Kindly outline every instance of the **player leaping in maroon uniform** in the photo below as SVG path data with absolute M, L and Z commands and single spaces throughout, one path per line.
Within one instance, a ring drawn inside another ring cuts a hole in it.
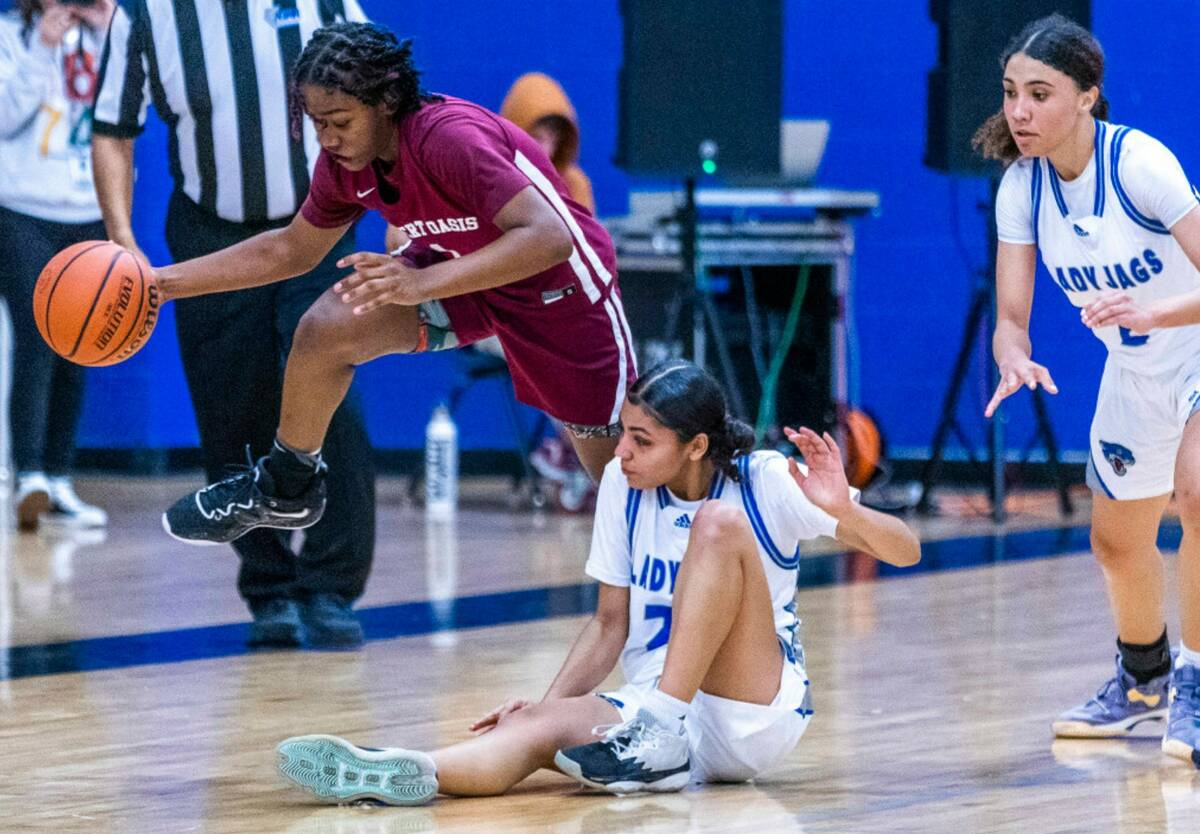
M 356 366 L 382 355 L 453 348 L 496 334 L 504 349 L 518 398 L 566 423 L 584 467 L 597 479 L 615 448 L 620 405 L 636 374 L 632 344 L 617 286 L 615 256 L 609 235 L 587 210 L 575 202 L 538 144 L 519 128 L 474 103 L 421 91 L 408 43 L 375 24 L 334 24 L 317 32 L 301 54 L 294 71 L 294 129 L 305 114 L 312 119 L 322 146 L 307 199 L 292 223 L 213 254 L 156 270 L 165 300 L 259 286 L 304 273 L 323 258 L 353 222 L 371 208 L 408 235 L 409 244 L 398 256 L 360 251 L 338 264 L 355 270 L 319 299 L 301 320 L 287 364 L 279 429 L 272 452 L 249 469 L 183 498 L 164 514 L 164 527 L 176 538 L 195 543 L 227 542 L 256 527 L 301 528 L 316 523 L 324 507 L 324 468 L 319 452 L 332 414 L 348 390 Z

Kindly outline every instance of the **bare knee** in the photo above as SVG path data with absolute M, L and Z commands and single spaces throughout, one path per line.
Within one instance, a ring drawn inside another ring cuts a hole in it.
M 1090 541 L 1092 550 L 1098 562 L 1106 569 L 1119 567 L 1129 556 L 1129 550 L 1128 543 L 1122 535 L 1116 531 L 1093 525 L 1090 532 Z
M 564 704 L 559 700 L 534 704 L 509 715 L 504 719 L 504 723 L 522 732 L 531 750 L 540 758 L 550 759 L 558 749 L 569 743 L 571 735 L 569 722 L 564 720 Z
M 731 553 L 746 550 L 753 550 L 753 534 L 744 513 L 735 507 L 716 501 L 708 501 L 701 506 L 693 518 L 689 543 L 689 551 L 723 558 L 727 560 Z
M 340 364 L 356 364 L 358 360 L 353 313 L 349 306 L 327 292 L 319 298 L 303 315 L 295 331 L 291 350 L 292 354 L 313 357 L 322 357 L 325 361 Z
M 1200 486 L 1189 480 L 1177 483 L 1175 494 L 1176 505 L 1184 526 L 1194 528 L 1200 524 Z

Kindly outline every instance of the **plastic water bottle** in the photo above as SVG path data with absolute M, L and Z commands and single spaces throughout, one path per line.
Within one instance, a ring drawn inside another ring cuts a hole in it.
M 457 429 L 446 406 L 442 404 L 435 409 L 426 428 L 425 453 L 425 505 L 426 515 L 431 518 L 449 518 L 455 515 L 458 496 L 458 466 Z
M 430 636 L 431 644 L 438 647 L 452 647 L 459 641 L 456 626 L 455 596 L 458 588 L 458 545 L 455 518 L 426 517 L 425 522 L 426 588 L 431 611 L 433 632 Z

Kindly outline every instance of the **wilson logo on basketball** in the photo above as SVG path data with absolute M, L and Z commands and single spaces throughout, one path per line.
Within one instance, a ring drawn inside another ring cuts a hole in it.
M 157 319 L 157 315 L 160 303 L 158 290 L 156 284 L 151 284 L 148 289 L 147 300 L 148 307 L 143 325 L 134 338 L 128 345 L 117 357 L 117 361 L 122 361 L 139 350 L 154 330 Z

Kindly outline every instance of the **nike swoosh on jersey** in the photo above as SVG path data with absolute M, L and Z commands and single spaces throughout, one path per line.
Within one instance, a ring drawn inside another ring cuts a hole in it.
M 364 191 L 356 191 L 357 197 L 361 199 L 368 195 L 374 191 L 375 191 L 375 187 L 372 187 Z

